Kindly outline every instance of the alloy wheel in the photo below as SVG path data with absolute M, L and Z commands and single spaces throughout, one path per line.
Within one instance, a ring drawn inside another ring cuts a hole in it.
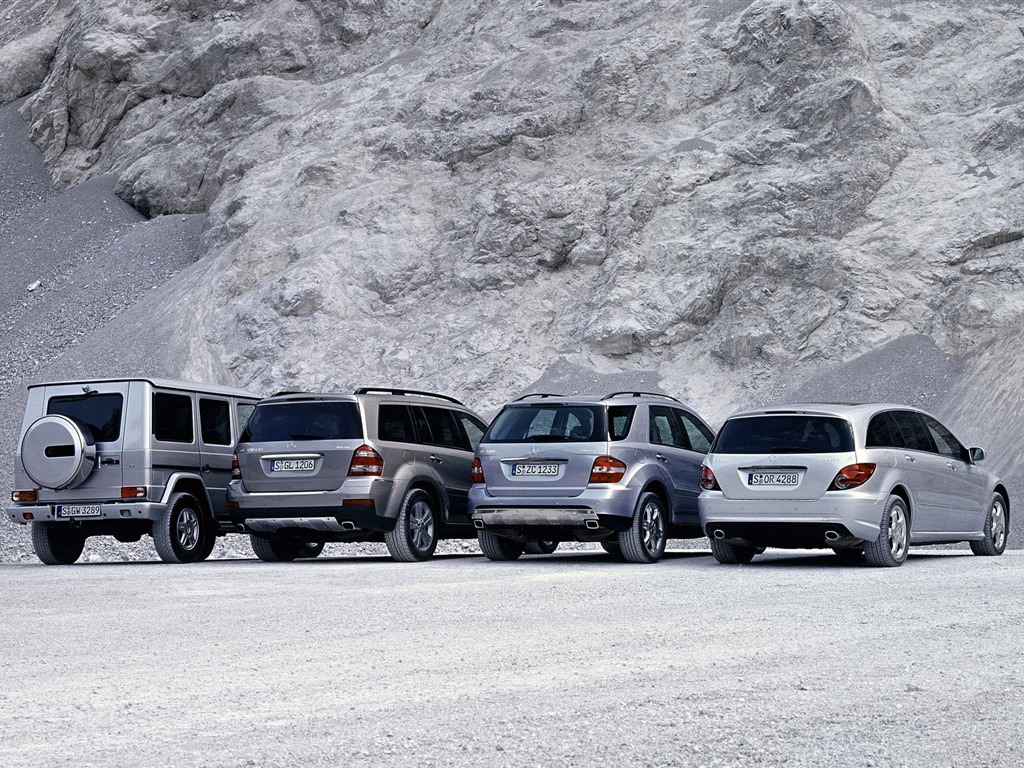
M 422 500 L 417 500 L 413 505 L 409 515 L 409 529 L 411 542 L 418 550 L 423 551 L 428 549 L 434 540 L 434 521 L 432 511 L 428 503 Z
M 659 552 L 664 536 L 664 528 L 661 510 L 657 502 L 652 500 L 645 505 L 642 514 L 641 528 L 643 545 L 647 552 L 653 554 Z
M 199 519 L 197 513 L 190 507 L 184 507 L 179 515 L 176 524 L 176 532 L 179 543 L 183 549 L 188 550 L 194 549 L 198 542 L 199 528 Z
M 1006 519 L 1005 510 L 1001 499 L 997 498 L 994 502 L 991 511 L 991 534 L 993 543 L 997 549 L 1001 550 L 1005 543 L 1006 533 Z
M 889 516 L 888 539 L 891 555 L 898 561 L 902 560 L 906 553 L 908 536 L 905 509 L 898 503 L 893 505 Z

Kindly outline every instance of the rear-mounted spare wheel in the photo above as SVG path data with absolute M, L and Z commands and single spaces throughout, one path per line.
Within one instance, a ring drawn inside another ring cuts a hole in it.
M 22 462 L 29 477 L 40 486 L 56 490 L 72 488 L 81 484 L 92 472 L 96 463 L 96 449 L 90 430 L 69 417 L 58 415 L 48 415 L 37 420 L 30 425 L 22 440 L 21 449 Z

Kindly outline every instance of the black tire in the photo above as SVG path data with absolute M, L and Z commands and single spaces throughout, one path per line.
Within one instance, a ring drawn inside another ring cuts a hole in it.
M 35 521 L 30 524 L 30 533 L 34 550 L 41 562 L 48 565 L 66 565 L 75 563 L 81 555 L 84 548 L 86 537 L 71 530 L 65 524 Z
M 757 547 L 746 545 L 735 544 L 712 537 L 710 541 L 712 553 L 715 558 L 719 563 L 728 565 L 745 564 L 750 563 L 756 554 L 759 554 Z
M 259 559 L 265 562 L 289 562 L 295 560 L 300 554 L 305 544 L 297 539 L 283 537 L 279 535 L 250 533 L 250 540 L 253 551 Z
M 532 555 L 545 555 L 554 553 L 559 546 L 559 542 L 546 540 L 530 540 L 524 546 L 524 553 Z
M 479 544 L 485 556 L 491 561 L 510 561 L 518 559 L 523 554 L 524 545 L 511 539 L 499 536 L 488 530 L 477 530 Z
M 984 528 L 984 539 L 970 542 L 970 546 L 973 553 L 980 556 L 998 556 L 1004 552 L 1006 545 L 1008 520 L 1006 510 L 1006 502 L 1001 494 L 995 493 L 992 499 L 986 517 Z
M 325 542 L 304 542 L 301 547 L 298 558 L 304 558 L 313 559 L 318 557 L 323 551 L 325 546 Z
M 910 530 L 910 516 L 905 502 L 899 496 L 891 495 L 885 505 L 880 522 L 880 533 L 876 540 L 865 544 L 864 554 L 869 564 L 878 567 L 899 567 L 906 561 L 909 546 Z
M 607 553 L 618 559 L 622 559 L 622 549 L 618 542 L 617 538 L 616 540 L 607 540 L 600 542 L 601 548 Z
M 175 493 L 170 497 L 165 511 L 161 518 L 153 523 L 152 534 L 156 550 L 160 558 L 166 563 L 189 563 L 204 560 L 212 551 L 215 538 L 212 523 L 195 497 L 186 493 Z
M 646 492 L 641 495 L 634 512 L 632 523 L 628 529 L 619 533 L 618 541 L 622 551 L 623 558 L 630 563 L 650 564 L 658 561 L 664 552 L 667 540 L 664 505 L 656 493 Z
M 425 561 L 433 555 L 438 541 L 438 519 L 433 500 L 427 492 L 421 489 L 411 489 L 405 494 L 394 528 L 385 533 L 385 543 L 393 559 L 400 562 L 410 562 Z

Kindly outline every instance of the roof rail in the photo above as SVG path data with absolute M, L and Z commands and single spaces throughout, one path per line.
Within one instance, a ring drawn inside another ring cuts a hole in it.
M 437 398 L 443 400 L 462 406 L 465 406 L 462 402 L 452 397 L 445 395 L 426 391 L 403 389 L 372 387 L 363 387 L 355 390 L 354 394 L 358 395 L 367 394 L 387 394 L 405 396 L 421 396 Z
M 626 395 L 638 398 L 644 396 L 662 397 L 673 401 L 681 403 L 678 399 L 670 395 L 664 393 L 637 391 L 619 391 L 607 395 L 602 399 L 609 399 L 618 396 Z
M 294 390 L 282 390 L 273 393 L 270 397 L 275 397 L 289 395 L 303 394 L 307 394 L 300 391 Z
M 534 397 L 539 398 L 560 397 L 564 397 L 564 395 L 555 393 L 529 393 L 519 397 L 515 399 L 515 402 Z

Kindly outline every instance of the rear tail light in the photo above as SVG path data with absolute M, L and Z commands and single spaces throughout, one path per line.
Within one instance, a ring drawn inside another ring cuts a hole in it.
M 241 480 L 240 465 L 237 456 L 237 454 L 233 454 L 232 458 L 231 467 L 231 480 Z
M 37 493 L 35 489 L 29 490 L 17 490 L 12 492 L 11 497 L 13 502 L 35 502 L 37 499 Z
M 473 461 L 471 473 L 471 482 L 474 484 L 481 484 L 485 483 L 484 473 L 483 475 L 482 465 L 479 458 L 475 457 Z
M 711 468 L 705 465 L 701 465 L 701 471 L 700 484 L 702 489 L 707 490 L 721 490 L 714 473 Z
M 147 488 L 144 486 L 127 486 L 125 487 L 121 487 L 121 497 L 123 500 L 134 499 L 145 499 L 147 496 Z
M 595 459 L 592 469 L 589 481 L 591 483 L 615 483 L 620 481 L 624 476 L 627 468 L 626 464 L 610 456 L 600 456 Z
M 348 472 L 348 476 L 379 476 L 382 474 L 384 465 L 383 458 L 370 446 L 363 444 L 356 449 L 353 455 Z
M 839 471 L 826 491 L 845 490 L 855 488 L 867 482 L 875 472 L 876 464 L 872 463 L 861 463 L 848 465 Z

